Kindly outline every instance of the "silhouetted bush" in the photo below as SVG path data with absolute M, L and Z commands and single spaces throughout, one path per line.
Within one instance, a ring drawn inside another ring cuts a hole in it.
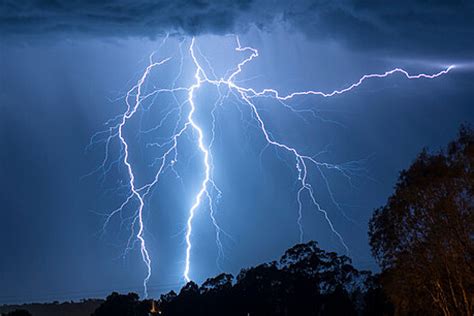
M 10 312 L 6 314 L 2 314 L 2 315 L 9 316 L 32 316 L 32 315 L 29 311 L 22 309 L 17 309 L 17 310 Z

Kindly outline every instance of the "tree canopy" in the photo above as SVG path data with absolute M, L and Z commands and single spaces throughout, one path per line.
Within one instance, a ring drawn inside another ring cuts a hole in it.
M 383 294 L 371 274 L 354 268 L 349 258 L 322 250 L 314 240 L 304 244 L 299 244 L 287 250 L 279 260 L 242 270 L 235 279 L 232 275 L 224 273 L 208 279 L 200 286 L 192 281 L 187 283 L 177 294 L 173 291 L 162 295 L 156 303 L 149 300 L 140 301 L 136 294 L 121 295 L 113 292 L 92 316 L 130 316 L 146 316 L 151 314 L 151 307 L 156 305 L 156 315 L 178 316 L 191 315 L 265 316 L 312 315 L 382 315 L 386 310 L 390 311 Z
M 383 270 L 382 277 L 383 286 L 397 308 L 397 314 L 464 315 L 473 315 L 474 309 L 474 133 L 472 129 L 462 125 L 457 139 L 449 144 L 446 149 L 433 153 L 423 150 L 410 167 L 401 173 L 393 195 L 389 198 L 387 204 L 375 211 L 369 225 L 369 236 L 372 253 Z
M 159 302 L 159 306 L 164 315 L 275 315 L 350 315 L 365 314 L 365 295 L 371 287 L 376 293 L 376 288 L 368 272 L 359 271 L 353 267 L 349 258 L 345 256 L 339 256 L 335 253 L 321 250 L 316 242 L 312 241 L 304 244 L 299 244 L 286 251 L 279 261 L 275 261 L 242 270 L 235 279 L 229 274 L 223 274 L 207 280 L 199 287 L 194 283 L 190 282 L 182 288 L 178 295 L 172 292 L 162 296 Z M 378 308 L 373 315 L 382 314 Z M 380 304 L 379 308 L 384 309 L 386 305 Z
M 150 309 L 150 301 L 140 301 L 139 296 L 135 293 L 129 293 L 125 295 L 114 292 L 107 297 L 105 302 L 100 305 L 94 312 L 91 316 L 107 316 L 111 315 L 118 316 L 147 316 Z

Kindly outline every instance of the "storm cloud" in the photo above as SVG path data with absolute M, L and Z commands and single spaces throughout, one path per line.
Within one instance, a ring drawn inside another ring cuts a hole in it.
M 4 38 L 45 37 L 68 35 L 68 37 L 79 36 L 108 37 L 155 37 L 166 33 L 187 35 L 236 33 L 243 32 L 252 25 L 262 29 L 270 29 L 277 23 L 295 32 L 300 32 L 315 40 L 333 41 L 356 50 L 394 51 L 409 54 L 443 54 L 447 53 L 451 56 L 471 56 L 474 50 L 474 2 L 458 0 L 442 1 L 403 0 L 398 1 L 354 0 L 303 0 L 293 1 L 271 0 L 194 0 L 159 1 L 145 0 L 92 1 L 48 0 L 25 1 L 5 0 L 0 5 L 0 33 Z
M 235 0 L 211 1 L 191 0 L 163 1 L 137 0 L 101 1 L 40 0 L 36 1 L 2 1 L 0 23 L 3 35 L 21 35 L 68 34 L 117 37 L 134 36 L 144 36 L 151 37 L 169 32 L 177 32 L 190 34 L 213 33 L 219 33 L 229 31 L 233 28 L 236 18 L 243 14 L 249 7 L 249 0 Z
M 333 40 L 355 49 L 395 51 L 410 55 L 420 54 L 427 55 L 445 54 L 471 57 L 474 50 L 474 2 L 461 0 L 445 1 L 402 0 L 394 1 L 360 0 L 336 1 L 313 0 L 311 1 L 296 1 L 294 6 L 281 8 L 282 18 L 292 27 L 313 38 Z

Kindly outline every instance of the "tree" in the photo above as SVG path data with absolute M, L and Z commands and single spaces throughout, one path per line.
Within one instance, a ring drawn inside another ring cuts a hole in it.
M 309 241 L 308 243 L 296 245 L 286 251 L 279 261 L 283 271 L 286 273 L 285 280 L 285 299 L 288 303 L 288 308 L 292 315 L 312 314 L 327 315 L 352 315 L 356 314 L 355 307 L 349 296 L 349 291 L 353 293 L 359 290 L 359 285 L 362 286 L 361 277 L 365 277 L 365 273 L 357 271 L 351 264 L 351 260 L 346 256 L 339 256 L 333 252 L 327 252 L 319 248 L 317 242 L 313 241 Z
M 221 274 L 217 276 L 212 278 L 208 278 L 201 286 L 199 290 L 201 294 L 205 294 L 215 292 L 229 291 L 232 287 L 233 276 L 231 274 L 221 273 Z
M 232 298 L 232 286 L 233 276 L 230 274 L 223 273 L 213 278 L 207 279 L 201 286 L 199 290 L 201 294 L 201 303 L 203 314 L 207 316 L 222 315 L 223 310 L 228 310 L 227 315 L 231 315 L 230 310 L 235 310 L 234 301 Z
M 116 292 L 114 292 L 107 297 L 105 302 L 98 307 L 91 316 L 147 316 L 151 306 L 151 303 L 146 301 L 140 301 L 139 296 L 135 293 L 130 293 L 126 295 L 119 294 Z
M 386 294 L 381 285 L 380 278 L 380 274 L 369 276 L 366 280 L 364 286 L 364 294 L 362 300 L 363 309 L 362 310 L 362 315 L 367 316 L 371 316 L 394 315 L 394 308 Z
M 276 262 L 271 262 L 247 269 L 242 270 L 237 277 L 237 282 L 234 288 L 235 299 L 238 301 L 244 314 L 257 315 L 280 315 L 282 308 L 282 294 L 283 286 L 282 273 L 278 268 Z
M 202 310 L 202 303 L 200 299 L 201 298 L 198 285 L 192 281 L 185 284 L 177 296 L 172 294 L 167 297 L 168 301 L 161 301 L 159 305 L 162 309 L 165 315 L 203 315 Z
M 431 154 L 424 149 L 407 171 L 401 172 L 394 194 L 388 200 L 387 204 L 374 212 L 369 224 L 369 236 L 372 252 L 382 269 L 382 283 L 387 293 L 395 305 L 397 314 L 412 314 L 473 315 L 474 309 L 474 131 L 466 126 L 462 126 L 457 139 L 449 144 L 446 150 Z

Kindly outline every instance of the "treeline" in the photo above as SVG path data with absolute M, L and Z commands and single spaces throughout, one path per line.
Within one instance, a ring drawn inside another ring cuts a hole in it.
M 223 315 L 223 311 L 228 315 L 322 315 L 380 315 L 391 309 L 386 304 L 374 304 L 373 296 L 381 294 L 369 272 L 359 271 L 353 267 L 349 258 L 332 252 L 326 252 L 318 247 L 316 242 L 312 241 L 305 244 L 299 244 L 286 251 L 279 261 L 260 265 L 240 272 L 233 284 L 233 275 L 223 274 L 207 280 L 199 287 L 194 283 L 190 282 L 176 295 L 172 292 L 162 296 L 159 302 L 159 307 L 165 315 Z M 377 310 L 372 311 L 375 305 Z
M 59 303 L 60 302 L 46 303 L 36 303 L 17 305 L 0 305 L 0 315 L 11 316 L 66 316 L 88 316 L 101 305 L 105 301 L 102 299 L 85 299 L 77 302 L 72 301 Z
M 178 294 L 172 291 L 160 297 L 155 309 L 165 315 L 220 315 L 276 315 L 380 315 L 391 313 L 392 307 L 384 298 L 382 291 L 369 272 L 359 271 L 353 267 L 349 258 L 345 256 L 339 256 L 333 252 L 327 252 L 319 248 L 316 242 L 312 241 L 307 243 L 297 245 L 286 251 L 278 262 L 272 262 L 242 270 L 236 278 L 229 274 L 222 274 L 207 280 L 200 286 L 193 282 L 187 283 Z M 93 316 L 116 315 L 148 315 L 152 306 L 151 301 L 141 302 L 135 294 L 122 295 L 113 292 L 102 306 L 97 309 Z M 124 306 L 130 307 L 130 314 L 123 314 Z

